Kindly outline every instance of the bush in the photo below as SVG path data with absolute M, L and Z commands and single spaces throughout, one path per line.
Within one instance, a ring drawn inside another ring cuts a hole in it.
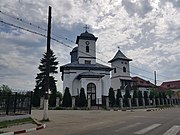
M 67 87 L 66 86 L 65 91 L 63 98 L 62 105 L 64 107 L 72 107 L 72 99 L 71 95 L 69 91 L 69 88 Z
M 80 91 L 79 105 L 79 107 L 83 107 L 87 106 L 87 102 L 86 97 L 84 90 L 84 88 L 81 88 Z
M 115 103 L 115 96 L 113 88 L 110 88 L 109 91 L 109 103 L 111 107 L 113 107 Z

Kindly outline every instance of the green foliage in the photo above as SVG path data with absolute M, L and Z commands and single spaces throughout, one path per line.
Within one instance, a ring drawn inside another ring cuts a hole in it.
M 134 90 L 133 95 L 133 99 L 138 98 L 138 95 L 137 90 Z
M 47 57 L 47 53 L 45 53 L 44 52 L 43 57 L 40 61 L 40 64 L 38 68 L 40 71 L 41 72 L 37 74 L 36 81 L 36 87 L 35 85 L 33 100 L 34 100 L 33 105 L 34 106 L 39 106 L 40 104 L 40 97 L 43 97 L 45 93 L 46 89 L 45 90 L 46 74 L 46 69 Z M 54 106 L 55 102 L 56 99 L 53 98 L 56 98 L 56 94 L 57 90 L 55 84 L 56 86 L 56 81 L 54 77 L 53 78 L 53 74 L 54 74 L 58 73 L 57 68 L 58 70 L 58 61 L 56 60 L 57 58 L 52 50 L 50 50 L 50 66 L 49 83 L 49 88 L 52 94 L 51 96 L 50 94 L 50 105 Z
M 84 88 L 81 88 L 80 91 L 79 106 L 79 107 L 83 107 L 87 106 L 87 101 L 85 93 Z
M 138 91 L 138 101 L 140 106 L 144 105 L 143 104 L 142 100 L 143 96 L 142 95 L 142 91 Z
M 72 107 L 72 99 L 71 95 L 69 91 L 69 88 L 67 87 L 66 86 L 65 91 L 63 98 L 62 105 L 64 107 Z
M 116 100 L 116 105 L 119 105 L 119 101 L 120 103 L 119 98 L 122 98 L 121 90 L 119 89 L 117 89 Z
M 130 91 L 128 90 L 125 91 L 124 99 L 124 103 L 126 107 L 130 105 L 129 104 L 128 98 L 131 98 Z
M 56 92 L 56 98 L 57 96 L 60 100 L 61 102 L 62 100 L 62 93 L 59 91 Z
M 173 94 L 174 96 L 174 91 L 170 90 L 169 89 L 166 93 L 169 98 L 172 98 Z
M 146 91 L 144 91 L 144 95 L 145 105 L 148 105 L 148 100 L 149 96 L 148 98 L 148 92 Z
M 109 103 L 112 108 L 115 104 L 115 94 L 113 88 L 110 88 L 109 91 L 109 96 L 108 94 L 109 98 Z
M 7 94 L 13 93 L 12 92 L 11 88 L 7 85 L 2 84 L 4 85 L 0 86 L 0 93 Z
M 133 95 L 133 104 L 135 107 L 136 103 L 136 98 L 138 98 L 138 95 L 137 90 L 134 90 Z

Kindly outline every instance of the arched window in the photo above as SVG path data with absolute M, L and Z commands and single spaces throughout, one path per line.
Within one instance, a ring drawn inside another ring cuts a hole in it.
M 89 46 L 86 46 L 86 52 L 90 53 L 89 52 Z
M 126 72 L 126 68 L 124 66 L 123 68 L 123 72 Z

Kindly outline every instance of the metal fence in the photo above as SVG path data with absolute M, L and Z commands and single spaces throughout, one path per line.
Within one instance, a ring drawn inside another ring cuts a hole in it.
M 6 115 L 10 115 L 27 114 L 31 114 L 31 110 L 32 96 L 32 92 L 28 92 L 22 93 L 15 92 L 11 93 L 0 93 L 0 116 Z

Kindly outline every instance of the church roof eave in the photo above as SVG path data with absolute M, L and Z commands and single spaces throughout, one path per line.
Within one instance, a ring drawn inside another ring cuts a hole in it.
M 133 60 L 128 58 L 119 50 L 118 51 L 114 57 L 112 57 L 114 58 L 107 62 L 112 63 L 114 61 L 118 60 L 122 60 L 131 61 Z
M 94 64 L 79 64 L 77 60 L 76 62 L 71 63 L 61 66 L 60 67 L 60 72 L 64 72 L 62 71 L 70 69 L 85 70 L 100 70 L 103 71 L 101 70 L 106 71 L 110 71 L 114 69 L 112 68 L 98 63 Z

